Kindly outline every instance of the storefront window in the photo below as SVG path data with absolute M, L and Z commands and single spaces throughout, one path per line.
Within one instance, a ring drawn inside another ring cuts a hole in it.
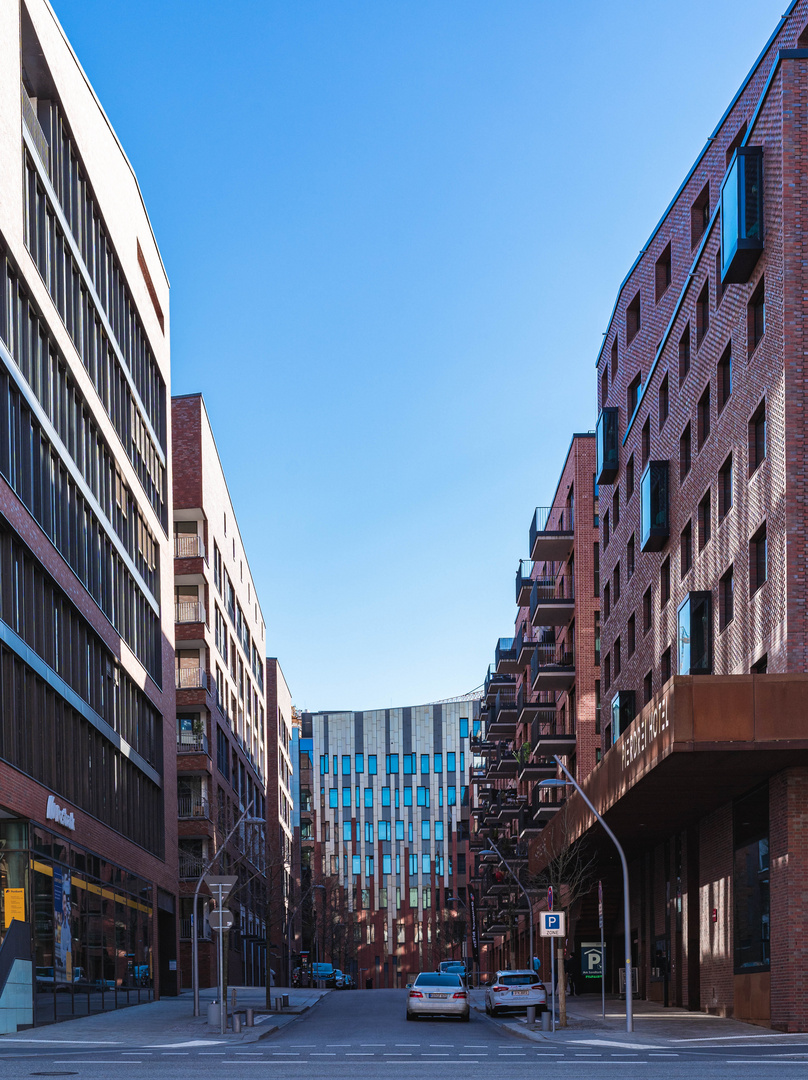
M 770 960 L 769 839 L 768 786 L 768 784 L 735 803 L 734 810 L 734 958 L 736 974 L 769 970 Z

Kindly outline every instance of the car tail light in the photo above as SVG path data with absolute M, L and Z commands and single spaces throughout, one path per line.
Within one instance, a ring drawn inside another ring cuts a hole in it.
M 411 990 L 409 996 L 413 998 L 423 998 L 423 994 L 420 992 L 416 990 Z
M 534 984 L 531 988 L 531 989 L 536 990 L 544 990 L 544 985 L 542 984 Z
M 458 999 L 466 999 L 467 995 L 465 991 L 460 991 L 462 992 L 457 992 L 453 994 L 453 998 Z
M 495 985 L 491 988 L 493 992 L 501 992 L 506 991 L 509 987 L 502 985 Z

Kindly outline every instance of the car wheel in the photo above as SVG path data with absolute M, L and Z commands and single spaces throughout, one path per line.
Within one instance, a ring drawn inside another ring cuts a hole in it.
M 409 1021 L 415 1021 L 415 1017 L 408 1009 L 406 1015 L 406 1020 Z
M 498 1015 L 498 1011 L 497 1007 L 492 1005 L 490 1014 L 492 1017 L 496 1017 Z
M 461 1016 L 461 1022 L 469 1022 L 470 1020 L 470 1013 L 466 1013 Z

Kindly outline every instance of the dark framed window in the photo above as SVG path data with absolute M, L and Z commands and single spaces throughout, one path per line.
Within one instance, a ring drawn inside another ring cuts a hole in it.
M 718 516 L 720 522 L 724 518 L 731 508 L 733 504 L 733 464 L 732 453 L 727 458 L 719 471 L 718 480 Z
M 669 242 L 657 260 L 655 266 L 655 297 L 657 304 L 664 295 L 671 284 L 672 274 L 671 243 Z
M 753 293 L 747 308 L 747 324 L 748 352 L 750 356 L 757 348 L 765 333 L 765 290 L 764 279 L 761 278 Z
M 633 532 L 627 543 L 626 556 L 626 577 L 628 582 L 633 577 L 635 570 L 635 537 Z
M 608 509 L 604 512 L 603 519 L 603 542 L 604 550 L 607 548 L 610 541 L 610 522 L 609 511 Z
M 628 502 L 633 495 L 635 483 L 635 477 L 634 454 L 632 453 L 629 458 L 626 467 L 626 501 Z
M 660 432 L 663 427 L 669 414 L 669 385 L 668 374 L 666 373 L 661 381 L 658 398 L 659 408 L 658 414 L 659 416 L 659 426 Z
M 648 633 L 651 628 L 652 622 L 652 593 L 650 585 L 643 595 L 643 634 Z
M 612 741 L 616 742 L 631 724 L 636 716 L 635 694 L 633 690 L 622 690 L 613 697 L 611 705 L 611 719 Z
M 667 556 L 660 566 L 660 608 L 664 608 L 669 601 L 671 596 L 671 571 L 670 556 Z
M 722 411 L 732 393 L 732 368 L 731 345 L 728 345 L 719 361 L 717 369 L 717 380 L 718 388 L 717 403 L 718 413 Z
M 672 651 L 669 645 L 664 651 L 661 658 L 661 681 L 663 686 L 669 681 L 672 675 Z
M 596 598 L 600 596 L 600 545 L 596 541 L 593 546 L 593 591 Z
M 611 608 L 611 591 L 610 584 L 607 580 L 603 588 L 603 616 L 604 620 L 609 619 Z
M 597 465 L 596 479 L 598 484 L 611 483 L 617 474 L 619 463 L 619 450 L 618 429 L 619 411 L 615 406 L 602 409 L 598 419 L 596 433 Z
M 697 299 L 696 306 L 696 333 L 697 349 L 700 347 L 709 330 L 710 320 L 710 314 L 709 277 L 708 277 Z
M 768 660 L 767 655 L 765 652 L 751 667 L 751 673 L 756 674 L 766 674 L 768 671 Z
M 764 399 L 759 405 L 750 419 L 748 427 L 749 459 L 749 471 L 750 475 L 756 471 L 765 459 L 767 438 L 766 423 L 766 404 Z
M 710 201 L 709 182 L 707 182 L 692 205 L 691 210 L 691 247 L 695 247 L 698 242 L 704 234 L 709 224 L 710 214 Z
M 619 635 L 615 640 L 613 648 L 614 666 L 614 676 L 616 680 L 621 674 L 621 639 Z
M 628 306 L 626 310 L 626 341 L 628 345 L 634 339 L 641 328 L 642 317 L 641 316 L 641 294 L 638 292 Z
M 691 569 L 693 553 L 692 546 L 692 524 L 689 520 L 680 534 L 680 575 L 683 579 Z
M 712 674 L 712 597 L 710 592 L 690 592 L 679 607 L 678 612 L 677 638 L 678 652 L 678 671 L 680 675 Z
M 638 404 L 641 387 L 641 373 L 637 373 L 630 383 L 627 389 L 627 420 L 630 420 L 636 410 Z
M 722 576 L 719 582 L 719 631 L 721 631 L 734 619 L 734 572 L 732 564 Z
M 608 365 L 606 364 L 603 369 L 600 380 L 601 392 L 601 409 L 605 406 L 608 394 Z
M 642 461 L 643 469 L 650 458 L 650 416 L 647 417 L 642 429 L 641 439 Z
M 680 483 L 684 481 L 690 471 L 692 463 L 692 447 L 691 424 L 688 422 L 680 438 Z
M 750 541 L 749 554 L 750 588 L 750 596 L 758 591 L 765 583 L 767 579 L 768 552 L 766 522 L 764 522 L 755 533 Z
M 594 614 L 594 637 L 595 651 L 594 661 L 596 666 L 600 666 L 601 634 L 600 612 L 596 611 Z
M 698 541 L 699 551 L 702 551 L 711 538 L 711 517 L 712 509 L 711 490 L 709 487 L 699 504 L 698 513 Z
M 619 559 L 615 565 L 612 578 L 613 586 L 613 597 L 614 603 L 616 606 L 620 599 L 620 587 L 621 581 L 620 562 Z
M 701 449 L 710 434 L 711 426 L 711 392 L 710 385 L 708 382 L 698 402 L 698 412 L 697 416 L 698 422 L 698 448 Z
M 690 326 L 688 322 L 679 341 L 678 349 L 679 365 L 679 384 L 681 386 L 690 370 L 691 356 L 691 343 Z
M 746 146 L 737 148 L 728 168 L 721 189 L 721 278 L 725 285 L 732 283 L 741 284 L 748 282 L 763 249 L 763 147 Z
M 611 381 L 614 385 L 618 372 L 618 341 L 617 334 L 615 334 L 611 350 Z
M 636 648 L 636 617 L 633 611 L 627 622 L 627 649 L 629 658 L 634 655 Z
M 643 682 L 644 700 L 644 704 L 648 704 L 651 700 L 653 696 L 653 674 L 650 669 L 646 674 Z
M 620 517 L 620 493 L 619 486 L 615 486 L 612 498 L 612 526 L 615 531 L 619 525 Z

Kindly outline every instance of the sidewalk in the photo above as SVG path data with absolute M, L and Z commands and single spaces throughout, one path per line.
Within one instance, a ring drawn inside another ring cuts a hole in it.
M 185 990 L 179 997 L 166 997 L 159 1001 L 79 1018 L 0 1037 L 0 1043 L 53 1044 L 79 1043 L 98 1046 L 154 1045 L 179 1047 L 212 1043 L 241 1044 L 256 1042 L 292 1021 L 317 1003 L 328 990 L 271 987 L 272 998 L 289 995 L 289 1007 L 280 1012 L 266 1013 L 266 992 L 264 987 L 230 987 L 228 1005 L 232 1005 L 232 994 L 235 989 L 238 1012 L 243 1013 L 246 1007 L 255 1008 L 255 1028 L 243 1028 L 239 1035 L 229 1032 L 222 1036 L 217 1028 L 209 1028 L 207 1022 L 207 1005 L 217 998 L 214 988 L 200 991 L 200 1018 L 193 1017 L 193 993 Z
M 515 1034 L 533 1041 L 556 1041 L 585 1045 L 606 1044 L 648 1048 L 682 1046 L 690 1042 L 708 1045 L 724 1041 L 742 1043 L 748 1039 L 763 1042 L 786 1039 L 790 1036 L 766 1028 L 739 1021 L 638 1000 L 633 1001 L 634 1032 L 626 1032 L 625 1001 L 615 996 L 606 996 L 606 1019 L 602 1015 L 602 999 L 595 995 L 567 998 L 568 1028 L 542 1033 L 539 1021 L 530 1029 L 524 1017 L 512 1016 L 496 1022 Z M 472 1007 L 485 1014 L 485 991 L 474 989 L 471 993 Z

